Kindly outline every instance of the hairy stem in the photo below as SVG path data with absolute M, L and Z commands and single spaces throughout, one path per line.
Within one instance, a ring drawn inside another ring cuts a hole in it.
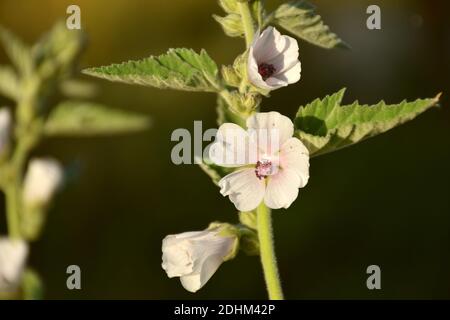
M 279 274 L 276 258 L 274 246 L 273 231 L 272 226 L 271 213 L 270 209 L 266 207 L 264 203 L 261 203 L 257 209 L 257 224 L 260 247 L 260 255 L 266 284 L 270 300 L 283 300 L 283 294 Z
M 255 28 L 252 15 L 250 9 L 249 4 L 246 0 L 242 2 L 238 2 L 238 4 L 241 16 L 244 29 L 246 44 L 247 48 L 249 48 L 253 40 L 253 39 L 255 32 Z

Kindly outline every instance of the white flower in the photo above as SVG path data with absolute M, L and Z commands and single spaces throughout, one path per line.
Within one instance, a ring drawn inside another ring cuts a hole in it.
M 185 289 L 191 292 L 195 292 L 202 288 L 233 250 L 236 238 L 232 236 L 228 237 L 219 235 L 217 230 L 206 230 L 195 232 L 187 232 L 175 235 L 168 235 L 163 241 L 162 247 L 163 255 L 162 267 L 170 278 L 175 277 L 180 277 L 181 283 Z
M 271 209 L 288 208 L 297 197 L 299 189 L 307 185 L 309 177 L 309 153 L 307 149 L 299 139 L 293 137 L 294 127 L 291 120 L 277 112 L 256 113 L 247 119 L 247 132 L 236 124 L 226 123 L 220 126 L 214 143 L 210 148 L 210 158 L 216 165 L 232 167 L 242 167 L 222 178 L 219 182 L 221 194 L 229 197 L 239 211 L 250 211 L 256 208 L 263 201 Z
M 61 186 L 63 179 L 63 170 L 60 164 L 56 160 L 49 158 L 44 158 L 40 159 L 32 159 L 29 164 L 24 181 L 24 185 L 23 198 L 26 204 L 31 206 L 36 205 L 46 205 L 52 198 L 54 194 Z
M 254 41 L 249 50 L 247 68 L 249 81 L 257 87 L 268 90 L 274 90 L 299 81 L 301 72 L 301 65 L 298 59 L 299 53 L 299 48 L 296 39 L 285 35 L 281 35 L 274 27 L 268 27 L 263 31 L 261 35 L 256 35 Z
M 0 293 L 4 293 L 14 291 L 18 286 L 21 280 L 26 261 L 28 254 L 28 246 L 26 242 L 19 240 L 14 240 L 6 238 L 0 238 Z
M 8 108 L 1 108 L 0 111 L 0 155 L 1 155 L 4 149 L 9 142 L 11 126 L 12 119 L 11 118 L 11 114 Z

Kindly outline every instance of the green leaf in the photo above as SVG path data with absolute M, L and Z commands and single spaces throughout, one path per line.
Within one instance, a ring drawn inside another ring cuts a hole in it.
M 220 24 L 224 31 L 227 36 L 234 37 L 245 37 L 244 28 L 240 11 L 238 4 L 239 0 L 219 0 L 219 4 L 227 14 L 227 15 L 223 17 L 217 15 L 213 15 L 213 18 Z M 263 22 L 265 14 L 261 1 L 251 1 L 250 6 L 251 15 L 256 22 L 258 27 L 263 27 Z
M 157 57 L 153 56 L 139 61 L 132 61 L 84 70 L 83 73 L 108 80 L 131 84 L 136 84 L 161 88 L 167 88 L 190 91 L 196 91 L 217 92 L 220 88 L 220 82 L 218 78 L 218 69 L 216 64 L 203 49 L 199 54 L 191 49 L 182 49 L 170 49 L 167 54 L 164 54 Z
M 94 83 L 81 80 L 71 79 L 60 82 L 59 88 L 62 94 L 67 97 L 71 98 L 82 99 L 93 98 L 98 92 L 98 87 Z
M 309 150 L 311 155 L 315 156 L 337 150 L 351 145 L 389 130 L 405 122 L 413 119 L 420 114 L 438 103 L 440 95 L 430 99 L 418 99 L 413 102 L 408 102 L 404 101 L 398 104 L 388 105 L 383 101 L 373 106 L 365 105 L 361 105 L 356 101 L 349 105 L 341 105 L 345 90 L 343 89 L 338 92 L 321 100 L 317 99 L 304 107 L 300 107 L 295 120 L 296 134 Z
M 24 272 L 22 279 L 22 284 L 23 298 L 26 300 L 39 300 L 43 299 L 44 290 L 44 286 L 42 281 L 39 275 L 31 268 L 27 268 Z
M 10 59 L 13 64 L 18 70 L 22 75 L 28 75 L 31 71 L 33 67 L 33 61 L 30 48 L 20 39 L 12 33 L 6 29 L 0 26 L 0 40 L 2 43 L 6 53 Z
M 243 37 L 245 33 L 245 31 L 242 23 L 241 16 L 238 14 L 229 14 L 226 16 L 222 17 L 217 15 L 213 15 L 213 17 L 221 26 L 224 32 L 227 36 L 234 37 Z
M 58 105 L 51 113 L 45 124 L 44 131 L 46 135 L 53 136 L 83 136 L 119 134 L 138 131 L 147 129 L 150 125 L 150 121 L 148 117 L 141 115 L 121 110 L 109 108 L 105 106 L 87 102 L 67 101 Z
M 72 70 L 76 61 L 84 47 L 85 41 L 84 34 L 78 30 L 68 30 L 63 20 L 54 25 L 52 29 L 40 39 L 38 43 L 33 46 L 32 51 L 33 57 L 36 62 L 39 73 L 42 77 L 64 76 Z
M 315 45 L 328 49 L 338 47 L 348 48 L 348 45 L 343 42 L 335 33 L 331 32 L 329 27 L 325 25 L 320 16 L 315 13 L 315 7 L 311 4 L 303 0 L 297 0 L 281 5 L 273 14 L 272 21 L 296 36 Z
M 16 74 L 12 68 L 8 66 L 0 66 L 0 94 L 3 94 L 4 96 L 13 100 L 18 100 L 20 93 L 20 86 L 19 81 Z
M 213 183 L 217 185 L 220 180 L 225 176 L 233 171 L 235 169 L 231 168 L 221 167 L 209 162 L 203 161 L 199 161 L 199 159 L 195 159 L 197 160 L 195 161 L 199 163 L 199 167 L 212 179 Z

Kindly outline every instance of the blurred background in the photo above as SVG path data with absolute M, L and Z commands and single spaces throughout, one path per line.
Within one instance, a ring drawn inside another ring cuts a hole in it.
M 399 298 L 450 298 L 450 172 L 450 109 L 448 105 L 450 41 L 449 5 L 444 1 L 407 0 L 387 1 L 346 0 L 338 1 L 313 1 L 330 28 L 352 46 L 352 50 L 326 50 L 301 42 L 302 80 L 297 84 L 273 93 L 272 98 L 264 101 L 262 111 L 277 110 L 293 118 L 299 106 L 347 86 L 346 104 L 358 98 L 363 103 L 375 103 L 382 99 L 394 104 L 405 98 L 431 97 L 444 90 L 442 108 L 434 108 L 412 122 L 353 147 L 312 159 L 310 182 L 290 209 L 273 212 L 278 259 L 286 296 L 291 299 L 334 298 L 394 299 Z M 30 264 L 40 273 L 46 283 L 46 298 L 53 299 L 189 299 L 193 298 L 226 299 L 267 298 L 258 257 L 239 256 L 221 267 L 208 284 L 195 295 L 185 291 L 177 279 L 168 279 L 161 267 L 161 240 L 168 234 L 204 229 L 213 220 L 236 222 L 238 217 L 231 202 L 221 196 L 208 177 L 194 165 L 175 166 L 170 159 L 170 152 L 175 143 L 170 141 L 171 132 L 177 128 L 186 128 L 193 132 L 193 120 L 202 120 L 204 128 L 216 127 L 215 95 L 207 94 L 158 90 L 92 79 L 101 87 L 96 101 L 112 106 L 147 113 L 154 121 L 152 128 L 144 133 L 111 138 L 59 139 L 48 140 L 35 151 L 36 155 L 52 155 L 67 164 L 75 159 L 83 163 L 80 178 L 57 197 L 42 238 L 32 245 Z M 164 53 L 169 47 L 205 48 L 218 64 L 229 64 L 244 50 L 244 40 L 226 37 L 211 15 L 223 13 L 215 1 L 93 0 L 0 0 L 0 23 L 31 44 L 59 18 L 66 19 L 66 7 L 75 3 L 81 7 L 82 28 L 89 35 L 89 45 L 80 67 L 105 65 Z M 73 263 L 82 268 L 82 290 L 69 291 L 66 287 L 66 267 Z M 371 31 L 366 28 L 366 7 L 374 3 L 381 7 L 382 29 Z M 366 267 L 372 264 L 381 266 L 381 290 L 370 291 L 366 287 Z M 0 216 L 4 230 L 4 198 L 0 196 Z M 268 0 L 268 8 L 274 8 L 283 1 Z M 0 64 L 7 63 L 4 52 L 0 50 Z M 9 104 L 6 99 L 0 98 L 0 104 Z

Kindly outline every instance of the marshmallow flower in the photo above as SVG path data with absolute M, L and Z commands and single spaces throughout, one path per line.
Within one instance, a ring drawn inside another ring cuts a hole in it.
M 24 185 L 23 198 L 25 203 L 30 206 L 40 206 L 45 205 L 51 201 L 55 192 L 60 188 L 63 180 L 63 170 L 60 164 L 56 160 L 48 158 L 41 159 L 32 159 L 28 167 L 24 181 Z
M 163 240 L 162 247 L 163 254 L 162 259 L 162 267 L 166 272 L 169 278 L 176 277 L 180 277 L 181 283 L 185 289 L 191 292 L 195 292 L 202 288 L 217 270 L 219 267 L 231 253 L 235 244 L 236 238 L 231 236 L 227 237 L 219 235 L 217 230 L 205 230 L 196 232 L 187 232 L 175 235 L 169 235 Z
M 0 155 L 3 153 L 4 149 L 9 142 L 11 127 L 11 115 L 10 111 L 6 108 L 1 108 L 0 111 Z
M 5 293 L 15 291 L 19 285 L 22 277 L 28 253 L 28 246 L 25 241 L 17 240 L 13 240 L 6 238 L 0 238 L 0 293 Z
M 247 68 L 248 78 L 251 83 L 257 87 L 268 90 L 274 90 L 299 81 L 301 72 L 301 64 L 298 59 L 299 55 L 299 49 L 297 41 L 293 38 L 285 35 L 281 35 L 278 30 L 272 27 L 268 27 L 260 35 L 256 34 L 255 39 L 249 50 Z
M 248 130 L 246 131 L 236 124 L 228 123 L 222 124 L 219 129 L 215 141 L 211 146 L 209 152 L 210 160 L 219 166 L 230 167 L 241 167 L 219 180 L 220 191 L 223 196 L 228 196 L 239 211 L 250 211 L 256 209 L 263 200 L 265 205 L 273 209 L 288 208 L 298 196 L 299 188 L 305 187 L 309 178 L 309 153 L 307 149 L 299 139 L 293 137 L 294 127 L 291 120 L 277 112 L 270 112 L 266 113 L 257 113 L 248 118 L 246 123 Z

